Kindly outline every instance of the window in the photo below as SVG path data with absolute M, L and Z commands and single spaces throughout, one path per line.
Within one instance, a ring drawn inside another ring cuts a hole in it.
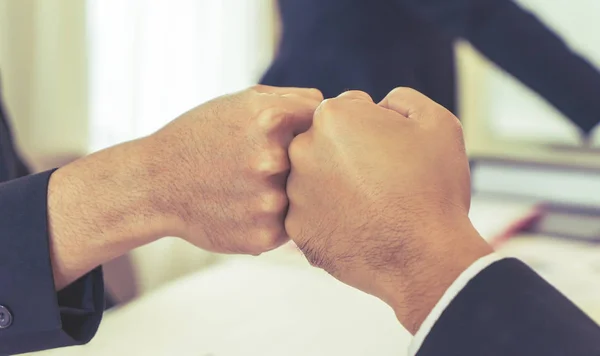
M 87 0 L 88 8 L 90 111 L 90 150 L 95 150 L 153 132 L 185 111 L 219 95 L 241 89 L 255 83 L 270 61 L 273 49 L 272 1 L 240 0 L 175 0 L 165 1 L 129 0 L 105 0 L 101 1 Z

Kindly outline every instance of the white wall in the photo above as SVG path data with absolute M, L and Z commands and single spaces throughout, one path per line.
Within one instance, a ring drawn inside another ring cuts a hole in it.
M 136 0 L 88 0 L 89 59 L 90 147 L 94 150 L 99 149 L 154 132 L 187 110 L 215 97 L 245 88 L 255 83 L 271 61 L 274 50 L 273 35 L 272 6 L 271 0 L 182 0 L 158 1 Z
M 18 141 L 22 149 L 28 156 L 37 157 L 50 155 L 57 156 L 85 153 L 87 146 L 88 123 L 85 34 L 85 2 L 65 0 L 0 0 L 0 72 L 2 76 L 5 102 L 17 133 Z
M 151 132 L 184 111 L 212 97 L 254 83 L 270 59 L 274 49 L 274 41 L 255 42 L 275 31 L 271 16 L 273 0 L 229 0 L 221 2 L 186 0 L 173 0 L 165 8 L 161 2 L 106 0 L 100 2 L 81 0 L 0 0 L 0 73 L 3 82 L 5 102 L 13 122 L 19 145 L 30 159 L 77 156 L 99 148 Z M 150 10 L 163 11 L 152 18 Z M 177 13 L 189 8 L 189 13 Z M 189 21 L 177 22 L 182 17 Z

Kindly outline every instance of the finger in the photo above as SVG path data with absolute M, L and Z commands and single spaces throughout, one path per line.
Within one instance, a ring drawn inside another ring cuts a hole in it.
M 290 202 L 288 207 L 287 214 L 290 215 L 290 209 L 297 210 L 302 206 L 306 206 L 308 202 L 306 200 L 307 198 L 301 193 L 300 186 L 298 182 L 297 174 L 290 173 L 287 183 L 286 187 L 286 191 L 288 195 L 289 202 Z
M 314 159 L 311 159 L 313 143 L 311 132 L 306 132 L 295 137 L 289 146 L 288 153 L 290 163 L 291 173 L 296 172 L 296 174 L 305 173 L 311 168 L 307 164 L 314 163 Z M 288 184 L 292 178 L 290 175 L 288 179 Z
M 365 92 L 356 90 L 350 90 L 352 91 L 347 91 L 339 95 L 338 98 L 352 99 L 353 100 L 366 101 L 373 104 L 373 100 L 371 96 Z
M 255 160 L 251 162 L 251 166 L 254 172 L 260 176 L 268 180 L 271 185 L 278 187 L 284 187 L 290 167 L 290 163 L 287 149 L 277 145 L 271 145 L 270 147 L 266 147 L 262 153 Z
M 275 222 L 266 223 L 263 227 L 256 229 L 257 231 L 253 232 L 252 237 L 252 242 L 253 248 L 251 248 L 252 254 L 257 255 L 273 250 L 285 244 L 290 241 L 284 226 L 285 222 L 284 223 L 285 215 L 280 218 L 282 219 Z
M 408 118 L 415 119 L 426 117 L 425 113 L 430 113 L 435 110 L 438 110 L 442 107 L 437 103 L 423 94 L 413 89 L 402 87 L 401 88 L 397 88 L 392 91 L 381 101 L 379 105 L 385 108 L 395 111 Z
M 301 196 L 301 194 L 298 194 L 298 185 L 294 173 L 291 173 L 288 179 L 287 190 L 288 198 L 291 194 L 294 198 L 289 198 L 289 204 L 286 217 L 284 222 L 287 235 L 293 240 L 297 239 L 301 229 L 301 225 L 297 223 L 299 222 L 298 216 L 299 212 L 298 207 L 301 203 L 295 198 Z
M 306 98 L 310 98 L 316 100 L 323 101 L 323 95 L 320 90 L 313 88 L 282 87 L 277 87 L 262 85 L 255 85 L 254 90 L 260 93 L 264 93 L 275 94 L 280 95 L 285 97 L 290 96 L 298 96 Z
M 274 250 L 286 244 L 291 240 L 286 231 L 285 228 L 281 228 L 278 236 L 273 246 L 269 251 Z
M 314 116 L 312 130 L 322 133 L 327 132 L 335 136 L 339 135 L 343 132 L 347 133 L 353 131 L 357 133 L 364 129 L 364 125 L 371 126 L 374 121 L 378 121 L 390 117 L 400 116 L 395 112 L 384 108 L 374 103 L 368 94 L 361 92 L 348 92 L 332 99 L 325 99 L 317 109 Z
M 287 149 L 290 141 L 297 135 L 307 131 L 312 125 L 315 111 L 321 102 L 317 100 L 300 97 L 281 98 L 273 102 L 273 107 L 261 112 L 256 119 L 255 125 L 257 136 L 266 137 L 272 142 Z
M 292 139 L 296 136 L 309 130 L 313 123 L 314 115 L 316 110 L 321 103 L 321 101 L 302 97 L 289 97 L 282 103 L 280 119 L 275 120 L 275 126 L 271 129 L 272 135 L 280 144 L 287 148 Z
M 300 224 L 298 223 L 297 212 L 295 208 L 290 206 L 284 222 L 285 229 L 286 233 L 289 237 L 295 243 L 297 243 L 298 236 L 300 231 Z

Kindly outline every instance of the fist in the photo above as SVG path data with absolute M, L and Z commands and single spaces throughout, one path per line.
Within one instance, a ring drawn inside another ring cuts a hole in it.
M 287 151 L 293 137 L 309 128 L 316 108 L 323 98 L 319 90 L 257 86 L 244 91 L 219 98 L 191 110 L 145 140 L 149 153 L 149 174 L 154 186 L 151 193 L 154 208 L 165 218 L 166 234 L 181 237 L 206 250 L 223 253 L 237 253 L 258 254 L 275 248 L 288 241 L 284 226 L 284 218 L 288 204 L 285 186 L 290 167 Z
M 470 202 L 470 181 L 468 160 L 465 151 L 461 126 L 457 118 L 444 108 L 414 90 L 401 88 L 395 90 L 378 106 L 367 94 L 360 92 L 347 92 L 336 98 L 324 101 L 316 110 L 312 127 L 294 139 L 289 150 L 292 168 L 287 187 L 290 204 L 285 224 L 288 233 L 313 265 L 323 268 L 341 281 L 389 301 L 406 285 L 417 281 L 409 276 L 418 275 L 424 263 L 437 260 L 441 253 L 452 257 L 456 246 L 464 246 L 461 240 L 475 236 L 468 218 Z M 450 232 L 465 232 L 461 236 Z

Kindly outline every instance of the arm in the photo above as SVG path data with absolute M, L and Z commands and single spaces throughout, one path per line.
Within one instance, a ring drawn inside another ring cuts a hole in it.
M 322 268 L 343 282 L 381 299 L 393 309 L 399 321 L 410 332 L 425 340 L 418 355 L 521 355 L 525 356 L 568 355 L 580 356 L 600 354 L 600 329 L 569 301 L 524 265 L 516 260 L 505 260 L 494 263 L 480 273 L 481 261 L 488 262 L 493 252 L 469 221 L 470 191 L 469 167 L 459 121 L 450 112 L 414 90 L 400 88 L 392 92 L 377 106 L 365 92 L 347 92 L 323 103 L 317 111 L 311 129 L 295 139 L 290 146 L 291 172 L 287 187 L 290 203 L 286 224 L 288 233 L 312 264 Z
M 99 325 L 104 307 L 104 287 L 100 265 L 136 247 L 159 237 L 164 220 L 159 214 L 153 214 L 154 219 L 143 228 L 139 216 L 149 212 L 142 208 L 149 206 L 145 195 L 137 194 L 144 185 L 139 182 L 150 181 L 143 170 L 142 145 L 136 141 L 100 152 L 57 170 L 13 180 L 0 185 L 0 250 L 5 252 L 0 268 L 0 304 L 4 310 L 5 326 L 0 328 L 0 355 L 82 344 L 91 340 Z
M 538 93 L 587 133 L 600 121 L 600 100 L 600 74 L 596 68 L 566 45 L 563 40 L 533 15 L 510 0 L 402 0 L 401 2 L 416 15 L 434 24 L 444 32 L 453 38 L 465 38 L 493 62 Z
M 283 226 L 283 215 L 287 206 L 284 185 L 289 167 L 285 151 L 294 134 L 306 129 L 310 125 L 314 111 L 322 97 L 318 91 L 309 89 L 271 88 L 261 86 L 215 100 L 189 111 L 153 135 L 103 150 L 53 171 L 13 180 L 0 185 L 0 289 L 0 354 L 12 354 L 86 343 L 93 337 L 101 318 L 103 306 L 102 272 L 98 266 L 136 247 L 166 236 L 178 236 L 197 246 L 214 252 L 259 254 L 279 246 L 287 241 Z
M 95 267 L 122 255 L 132 249 L 173 233 L 173 222 L 151 204 L 152 180 L 148 171 L 149 154 L 150 150 L 144 141 L 138 140 L 113 147 L 76 161 L 54 172 L 49 179 L 47 208 L 48 212 L 48 232 L 53 275 L 56 289 L 60 290 Z

